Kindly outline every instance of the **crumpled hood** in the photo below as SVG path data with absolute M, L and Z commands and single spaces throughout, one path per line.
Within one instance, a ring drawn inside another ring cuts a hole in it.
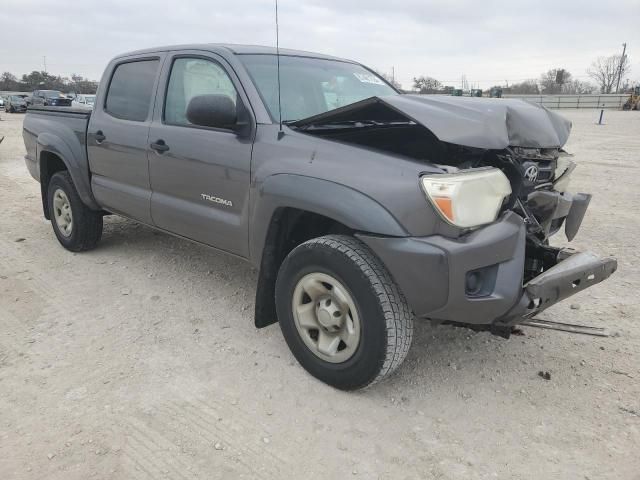
M 377 120 L 370 118 L 374 111 L 380 114 L 385 109 L 391 109 L 395 112 L 386 112 L 385 119 L 399 121 L 402 117 L 413 121 L 427 128 L 441 141 L 470 147 L 500 150 L 510 146 L 533 148 L 560 148 L 566 143 L 571 129 L 571 122 L 559 115 L 539 105 L 516 99 L 501 99 L 431 95 L 404 94 L 380 97 L 375 97 L 293 123 L 297 126 L 337 121 L 356 121 Z

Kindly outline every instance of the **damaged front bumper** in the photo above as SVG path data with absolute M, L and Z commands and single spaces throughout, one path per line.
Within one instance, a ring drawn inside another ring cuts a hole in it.
M 501 323 L 507 323 L 522 318 L 529 318 L 552 305 L 569 297 L 606 279 L 617 270 L 617 261 L 612 258 L 601 258 L 591 252 L 564 253 L 562 249 L 559 254 L 565 258 L 553 267 L 534 278 L 524 286 L 524 291 L 520 300 L 514 309 L 501 319 Z
M 537 191 L 528 195 L 527 204 L 527 211 L 534 215 L 535 218 L 545 220 L 541 221 L 533 219 L 529 220 L 535 222 L 537 227 L 546 239 L 556 233 L 564 223 L 566 236 L 569 241 L 573 240 L 579 229 L 591 199 L 591 195 L 583 193 L 572 194 L 567 192 L 561 193 L 553 191 Z
M 450 238 L 437 235 L 428 237 L 393 238 L 358 235 L 382 260 L 399 286 L 417 317 L 472 326 L 491 326 L 497 330 L 515 325 L 558 302 L 608 278 L 617 268 L 617 261 L 611 258 L 601 259 L 592 253 L 573 253 L 568 250 L 545 247 L 545 255 L 553 257 L 552 263 L 546 258 L 544 271 L 529 280 L 525 281 L 527 233 L 527 224 L 522 217 L 513 212 L 507 212 L 497 222 L 458 238 Z M 588 203 L 588 197 L 577 195 L 576 207 L 564 203 L 558 208 L 566 210 L 564 220 L 568 236 L 576 232 Z

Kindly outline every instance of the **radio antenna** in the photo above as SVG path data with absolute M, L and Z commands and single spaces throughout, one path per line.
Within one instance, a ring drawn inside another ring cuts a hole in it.
M 275 9 L 276 31 L 276 46 L 277 68 L 277 77 L 278 99 L 279 125 L 278 139 L 282 138 L 284 134 L 282 120 L 281 90 L 280 69 L 279 35 L 278 10 L 278 0 L 275 0 Z

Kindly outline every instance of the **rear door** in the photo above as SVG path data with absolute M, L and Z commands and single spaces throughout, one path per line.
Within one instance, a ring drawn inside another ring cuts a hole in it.
M 164 54 L 116 60 L 110 67 L 111 76 L 101 81 L 106 82 L 106 88 L 100 90 L 94 110 L 90 118 L 87 139 L 88 158 L 92 174 L 92 190 L 96 199 L 105 209 L 151 225 L 150 204 L 151 193 L 147 155 L 148 137 L 159 73 Z
M 220 56 L 200 51 L 184 52 L 168 54 L 157 95 L 156 106 L 149 136 L 149 166 L 152 190 L 151 210 L 153 221 L 158 227 L 241 256 L 246 256 L 248 248 L 248 203 L 252 144 L 253 134 L 240 137 L 233 130 L 195 126 L 186 119 L 187 104 L 193 96 L 215 94 L 228 96 L 236 104 L 241 100 L 249 110 L 249 103 L 234 72 Z M 156 145 L 164 145 L 160 151 Z

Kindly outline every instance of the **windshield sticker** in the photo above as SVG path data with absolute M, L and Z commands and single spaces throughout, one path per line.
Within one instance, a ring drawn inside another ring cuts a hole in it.
M 376 76 L 372 74 L 364 73 L 353 73 L 353 74 L 360 82 L 380 85 L 384 85 L 384 83 L 381 79 Z

